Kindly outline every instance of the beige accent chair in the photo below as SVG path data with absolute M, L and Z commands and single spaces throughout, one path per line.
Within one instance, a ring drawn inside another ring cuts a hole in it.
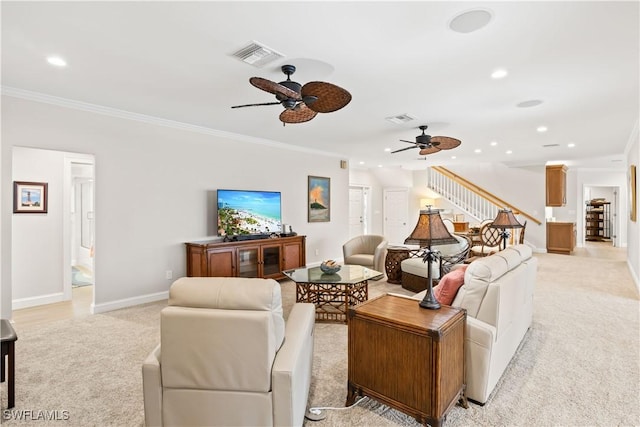
M 146 426 L 301 426 L 304 420 L 311 379 L 314 340 L 315 310 L 313 304 L 295 303 L 285 323 L 283 315 L 280 283 L 270 279 L 235 278 L 180 278 L 170 287 L 169 304 L 161 312 L 161 342 L 145 360 L 142 368 L 145 421 Z
M 385 261 L 388 243 L 384 236 L 378 235 L 363 235 L 352 238 L 343 245 L 343 255 L 345 264 L 359 265 L 367 267 L 384 274 L 385 272 Z

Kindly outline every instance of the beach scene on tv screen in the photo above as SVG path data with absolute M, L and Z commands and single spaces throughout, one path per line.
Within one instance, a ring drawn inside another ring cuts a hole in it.
M 255 191 L 218 190 L 218 234 L 222 236 L 231 236 L 241 234 L 253 234 L 272 233 L 280 231 L 281 223 L 281 194 L 277 192 Z

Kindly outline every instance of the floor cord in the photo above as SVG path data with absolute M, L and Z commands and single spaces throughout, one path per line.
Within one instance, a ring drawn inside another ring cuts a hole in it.
M 356 401 L 352 405 L 344 407 L 310 407 L 305 415 L 306 418 L 313 421 L 318 421 L 326 418 L 326 414 L 321 411 L 328 410 L 344 410 L 352 408 L 365 400 L 369 400 L 366 396 L 362 396 Z

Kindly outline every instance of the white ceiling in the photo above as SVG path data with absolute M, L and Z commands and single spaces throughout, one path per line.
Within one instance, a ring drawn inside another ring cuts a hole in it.
M 623 154 L 639 115 L 639 1 L 566 2 L 256 2 L 2 2 L 2 85 L 5 93 L 40 93 L 335 154 L 348 158 L 352 167 L 401 167 L 414 170 L 428 165 L 479 162 L 503 162 L 509 165 L 531 165 L 560 160 L 577 165 L 624 168 Z M 278 117 L 281 105 L 230 109 L 232 105 L 274 101 L 274 96 L 249 85 L 249 77 L 258 76 L 278 82 L 285 79 L 279 66 L 290 63 L 299 67 L 292 79 L 303 84 L 313 80 L 329 81 L 346 89 L 354 96 L 350 104 L 335 113 L 320 114 L 311 122 L 283 126 Z M 450 136 L 462 140 L 462 146 L 420 159 L 417 149 L 391 154 L 383 150 L 407 147 L 400 139 L 414 140 L 422 124 L 430 125 L 428 134 Z M 285 58 L 259 69 L 230 56 L 253 39 L 284 54 Z M 493 20 L 481 30 L 465 34 L 449 30 L 449 22 L 459 13 L 480 8 L 490 11 Z M 416 120 L 398 126 L 384 119 L 405 112 Z M 63 69 L 52 66 L 45 59 L 51 55 L 62 56 L 69 65 Z M 489 76 L 497 67 L 508 70 L 508 77 L 496 81 Z M 534 99 L 545 101 L 537 107 L 519 108 L 515 104 Z M 549 128 L 543 135 L 535 130 L 540 124 Z M 552 148 L 542 148 L 547 144 L 560 144 Z

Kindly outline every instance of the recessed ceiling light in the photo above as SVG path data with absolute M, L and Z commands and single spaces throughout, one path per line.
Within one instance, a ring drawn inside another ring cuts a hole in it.
M 451 159 L 455 159 L 458 157 L 455 156 L 451 156 Z
M 391 150 L 391 148 L 385 148 L 384 151 L 386 152 L 390 152 Z
M 493 141 L 491 142 L 490 143 L 491 146 L 496 146 L 498 145 L 497 141 Z
M 475 149 L 474 152 L 476 153 L 480 153 L 483 151 L 480 149 Z
M 495 79 L 500 79 L 505 77 L 509 74 L 508 73 L 505 69 L 496 69 L 491 75 L 492 78 Z
M 536 130 L 541 133 L 545 132 L 549 129 L 545 126 L 538 126 Z
M 48 63 L 55 66 L 61 67 L 65 67 L 67 64 L 65 60 L 59 57 L 53 56 L 51 56 L 47 58 Z
M 527 108 L 537 106 L 543 103 L 543 101 L 541 100 L 527 100 L 529 101 L 524 101 L 517 104 L 516 106 L 520 108 Z
M 508 150 L 507 149 L 506 154 L 512 154 L 513 153 L 512 150 Z
M 360 165 L 364 165 L 366 163 L 364 161 L 360 161 L 359 163 Z
M 570 148 L 571 148 L 575 147 L 575 143 L 570 143 L 566 146 Z
M 478 30 L 487 25 L 490 21 L 492 17 L 491 13 L 489 11 L 481 9 L 474 10 L 463 12 L 452 19 L 449 24 L 449 28 L 454 31 L 460 33 L 470 33 Z
M 376 166 L 380 168 L 384 166 L 380 164 Z

